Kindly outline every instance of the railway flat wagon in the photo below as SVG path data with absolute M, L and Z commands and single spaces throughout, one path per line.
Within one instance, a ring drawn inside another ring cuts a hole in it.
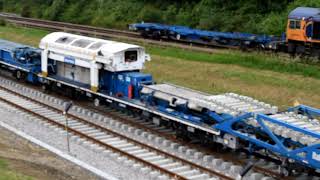
M 41 53 L 40 49 L 38 49 L 28 46 L 8 41 L 4 40 L 0 40 L 0 56 L 1 66 L 3 67 L 11 70 L 16 78 L 19 79 L 25 79 L 30 82 L 35 83 L 37 82 L 38 78 L 37 79 L 37 74 L 41 72 Z
M 201 44 L 214 45 L 233 47 L 250 48 L 260 48 L 264 49 L 268 48 L 270 43 L 274 41 L 279 41 L 281 37 L 277 37 L 268 35 L 260 35 L 247 33 L 233 32 L 223 32 L 202 30 L 198 29 L 194 29 L 184 26 L 170 25 L 155 23 L 137 23 L 129 25 L 129 29 L 139 32 L 143 37 L 157 39 L 167 39 L 184 42 Z

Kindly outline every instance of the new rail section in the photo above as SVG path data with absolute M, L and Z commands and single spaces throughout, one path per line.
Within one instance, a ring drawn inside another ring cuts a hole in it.
M 198 138 L 204 143 L 218 143 L 230 149 L 242 149 L 254 153 L 263 155 L 281 161 L 281 172 L 285 175 L 289 175 L 293 171 L 314 171 L 320 169 L 320 124 L 317 119 L 320 115 L 320 110 L 303 105 L 293 107 L 281 113 L 276 107 L 246 96 L 230 93 L 214 95 L 208 94 L 172 84 L 156 84 L 150 74 L 145 74 L 140 72 L 146 61 L 150 60 L 150 56 L 145 51 L 143 47 L 135 45 L 82 36 L 61 32 L 56 32 L 47 35 L 40 41 L 39 49 L 3 40 L 0 41 L 0 56 L 2 67 L 9 69 L 17 79 L 22 79 L 34 84 L 39 84 L 46 90 L 59 91 L 78 96 L 84 96 L 93 101 L 96 106 L 107 104 L 136 114 L 142 117 L 150 119 L 156 124 L 160 124 L 171 127 L 178 132 L 186 137 Z

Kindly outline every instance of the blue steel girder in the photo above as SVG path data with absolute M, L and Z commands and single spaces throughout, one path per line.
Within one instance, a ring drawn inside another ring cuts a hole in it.
M 275 135 L 265 123 L 267 121 L 290 129 L 316 138 L 320 138 L 320 134 L 304 129 L 300 128 L 284 122 L 272 118 L 268 116 L 263 114 L 258 114 L 248 113 L 241 116 L 228 120 L 223 121 L 213 127 L 223 132 L 228 133 L 235 136 L 241 138 L 239 139 L 245 140 L 258 147 L 267 149 L 273 152 L 277 153 L 283 157 L 289 158 L 295 160 L 295 161 L 310 167 L 318 169 L 320 168 L 320 144 L 315 144 L 308 146 L 308 145 L 301 147 L 299 147 L 293 150 L 286 147 L 283 143 L 283 138 Z M 258 124 L 258 128 L 267 134 L 276 144 L 270 144 L 270 142 L 263 141 L 258 139 L 254 136 L 236 130 L 231 127 L 235 122 L 246 121 L 250 118 L 254 118 Z M 301 155 L 304 152 L 305 156 Z
M 293 107 L 288 109 L 288 111 L 300 111 L 298 112 L 302 113 L 310 118 L 312 118 L 319 117 L 320 115 L 320 110 L 315 108 L 304 105 L 299 105 L 295 107 Z
M 226 120 L 228 120 L 224 118 L 223 115 L 221 115 L 215 112 L 209 111 L 207 112 L 210 117 L 214 119 L 217 123 L 220 123 Z M 231 119 L 233 117 L 230 115 L 231 116 L 227 117 Z

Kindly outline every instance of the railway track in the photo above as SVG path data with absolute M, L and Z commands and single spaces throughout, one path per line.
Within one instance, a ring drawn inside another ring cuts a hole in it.
M 86 105 L 89 109 L 98 113 L 103 113 L 103 115 L 107 116 L 140 129 L 142 129 L 147 132 L 151 132 L 157 135 L 168 139 L 174 143 L 180 144 L 188 149 L 197 149 L 195 150 L 204 153 L 202 154 L 207 154 L 213 156 L 221 156 L 218 158 L 223 158 L 224 161 L 229 161 L 234 163 L 243 167 L 249 162 L 246 162 L 254 159 L 241 159 L 243 160 L 238 159 L 236 160 L 231 157 L 227 157 L 224 153 L 219 154 L 207 148 L 202 147 L 201 144 L 195 143 L 191 143 L 187 141 L 183 141 L 182 139 L 177 138 L 177 135 L 173 131 L 173 130 L 167 127 L 163 126 L 159 126 L 155 124 L 151 121 L 146 121 L 140 118 L 136 118 L 132 116 L 125 113 L 114 110 L 110 108 L 98 108 L 98 112 L 96 107 Z M 277 179 L 292 179 L 289 177 L 285 178 L 275 171 L 258 165 L 254 165 L 253 170 L 255 171 Z M 255 161 L 259 161 L 256 157 Z
M 68 115 L 68 127 L 65 123 L 66 121 L 60 109 L 48 105 L 36 100 L 13 91 L 1 85 L 0 90 L 0 100 L 10 105 L 44 121 L 56 127 L 67 130 L 71 136 L 75 136 L 89 142 L 94 144 L 99 149 L 102 151 L 106 151 L 110 150 L 118 153 L 132 160 L 152 169 L 160 172 L 162 178 L 167 179 L 171 178 L 176 179 L 224 179 L 231 180 L 232 178 L 221 173 L 198 165 L 194 163 L 173 155 L 151 146 L 137 141 L 107 128 L 98 125 L 79 117 L 72 115 Z
M 12 16 L 0 14 L 0 17 L 3 17 L 9 20 L 9 21 L 18 23 L 29 22 L 35 24 L 41 25 L 45 27 L 45 25 L 60 26 L 55 28 L 59 28 L 61 27 L 61 30 L 65 29 L 69 30 L 69 28 L 70 28 L 89 31 L 102 33 L 109 34 L 113 34 L 131 37 L 135 37 L 139 38 L 140 37 L 139 33 L 129 31 L 125 31 L 113 29 L 96 27 L 84 25 L 68 23 L 64 22 L 52 21 L 37 19 L 20 17 L 16 16 Z
M 240 163 L 231 158 L 227 159 L 216 153 L 209 152 L 184 142 L 176 140 L 172 130 L 152 124 L 152 122 L 147 122 L 137 117 L 133 117 L 130 115 L 116 111 L 107 107 L 95 108 L 83 108 L 76 106 L 69 112 L 79 119 L 85 119 L 93 124 L 97 124 L 105 128 L 114 130 L 116 132 L 133 138 L 141 143 L 149 144 L 149 146 L 155 147 L 161 149 L 169 154 L 176 156 L 180 159 L 192 162 L 198 167 L 203 167 L 206 169 L 214 169 L 218 172 L 224 174 L 228 177 L 236 177 L 237 175 L 245 165 L 245 163 Z M 20 85 L 15 82 L 0 78 L 1 86 L 3 86 L 7 89 L 13 89 L 15 94 L 23 94 L 29 98 L 45 104 L 44 106 L 53 106 L 61 120 L 62 125 L 57 127 L 64 128 L 64 120 L 60 109 L 65 98 L 62 100 L 55 95 L 55 98 L 44 94 L 30 88 L 26 88 L 25 85 Z M 255 177 L 264 177 L 265 180 L 270 180 L 265 177 L 272 177 L 276 179 L 283 179 L 280 175 L 265 168 L 255 166 L 253 170 L 246 178 Z M 79 138 L 81 143 L 85 140 L 87 142 L 86 138 Z M 79 102 L 81 106 L 88 107 L 83 105 L 84 103 Z M 99 145 L 99 151 L 103 150 Z

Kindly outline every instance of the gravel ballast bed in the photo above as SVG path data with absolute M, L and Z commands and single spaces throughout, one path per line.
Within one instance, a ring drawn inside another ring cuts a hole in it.
M 62 151 L 67 152 L 66 133 L 64 130 L 49 126 L 47 124 L 39 123 L 39 120 L 23 112 L 20 112 L 13 108 L 0 102 L 0 111 L 1 121 L 31 136 Z M 117 154 L 98 152 L 90 148 L 90 144 L 85 145 L 71 140 L 70 143 L 71 155 L 86 163 L 91 165 L 102 171 L 107 173 L 117 178 L 122 179 L 151 179 L 148 175 L 138 172 L 133 168 L 125 165 L 116 160 Z

